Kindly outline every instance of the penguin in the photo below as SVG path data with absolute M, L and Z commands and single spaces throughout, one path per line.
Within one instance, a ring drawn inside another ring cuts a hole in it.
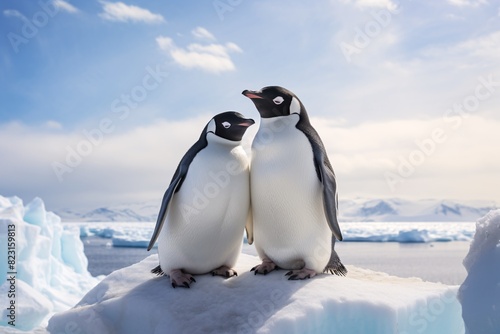
M 198 140 L 185 154 L 181 160 L 164 195 L 154 231 L 148 248 L 149 252 L 158 238 L 158 249 L 159 265 L 151 271 L 158 275 L 166 275 L 170 277 L 172 287 L 182 287 L 189 288 L 191 283 L 196 281 L 193 275 L 210 273 L 228 278 L 238 274 L 232 269 L 241 251 L 243 234 L 246 228 L 248 243 L 253 243 L 249 187 L 249 159 L 241 145 L 241 140 L 248 127 L 255 123 L 253 119 L 246 118 L 238 112 L 228 111 L 216 115 L 207 123 Z
M 262 263 L 251 269 L 256 274 L 266 274 L 278 268 L 290 270 L 286 273 L 290 280 L 307 279 L 324 272 L 340 275 L 346 275 L 347 271 L 334 249 L 335 240 L 342 241 L 342 234 L 337 220 L 338 201 L 336 180 L 334 172 L 321 139 L 311 124 L 305 107 L 296 95 L 283 87 L 269 86 L 257 91 L 246 90 L 241 93 L 253 102 L 261 117 L 260 126 L 252 144 L 252 155 L 250 176 L 253 223 L 253 234 L 255 246 Z

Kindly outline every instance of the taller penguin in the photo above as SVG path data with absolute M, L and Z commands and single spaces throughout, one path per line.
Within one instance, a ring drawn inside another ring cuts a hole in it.
M 180 162 L 164 195 L 154 232 L 149 245 L 149 251 L 159 239 L 158 252 L 160 265 L 151 271 L 155 273 L 168 275 L 174 288 L 178 286 L 188 288 L 195 280 L 192 275 L 210 273 L 227 277 L 235 276 L 236 272 L 232 269 L 241 251 L 243 234 L 246 226 L 249 244 L 252 244 L 252 224 L 250 208 L 249 181 L 249 160 L 241 145 L 241 140 L 248 127 L 255 123 L 252 119 L 246 119 L 238 112 L 224 112 L 213 117 L 205 127 L 198 140 L 186 153 Z
M 251 197 L 255 246 L 263 263 L 251 269 L 257 274 L 266 274 L 277 268 L 291 270 L 286 273 L 290 280 L 306 279 L 326 271 L 344 276 L 347 272 L 334 249 L 335 240 L 343 240 L 337 217 L 337 200 L 335 175 L 320 137 L 310 123 L 305 107 L 293 92 L 278 86 L 269 86 L 257 91 L 246 90 L 242 93 L 253 101 L 261 117 L 260 127 L 252 144 L 251 179 Z

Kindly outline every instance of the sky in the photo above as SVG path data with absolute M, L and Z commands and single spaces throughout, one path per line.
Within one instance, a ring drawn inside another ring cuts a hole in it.
M 68 209 L 83 210 L 125 203 L 160 201 L 178 163 L 214 114 L 233 109 L 257 120 L 259 116 L 250 100 L 241 95 L 242 91 L 276 84 L 292 90 L 301 100 L 324 143 L 337 176 L 339 199 L 367 198 L 443 199 L 469 201 L 500 201 L 500 2 L 489 0 L 445 0 L 433 1 L 359 0 L 279 1 L 273 0 L 153 1 L 149 0 L 99 1 L 52 0 L 29 1 L 9 0 L 0 2 L 0 195 L 20 197 L 26 202 L 39 195 L 50 210 Z M 259 125 L 249 129 L 243 144 L 248 147 Z

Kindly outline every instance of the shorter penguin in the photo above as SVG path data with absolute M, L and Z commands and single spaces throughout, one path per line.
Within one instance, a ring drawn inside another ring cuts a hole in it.
M 263 262 L 251 270 L 258 274 L 265 274 L 277 268 L 288 269 L 289 280 L 309 278 L 325 271 L 342 275 L 347 272 L 334 249 L 335 240 L 343 240 L 337 217 L 337 200 L 335 175 L 320 137 L 310 123 L 305 107 L 295 94 L 284 88 L 277 86 L 270 86 L 257 91 L 244 90 L 242 94 L 251 99 L 261 116 L 261 123 L 252 145 L 251 191 L 252 211 L 254 222 L 253 228 L 256 249 Z
M 151 271 L 159 275 L 168 275 L 173 288 L 178 286 L 189 288 L 191 283 L 196 281 L 192 275 L 209 273 L 226 277 L 238 275 L 232 268 L 241 252 L 243 234 L 246 227 L 248 242 L 252 243 L 252 224 L 250 208 L 249 175 L 249 160 L 241 145 L 241 140 L 248 127 L 254 124 L 254 120 L 245 118 L 240 113 L 229 111 L 214 116 L 204 128 L 197 142 L 189 149 L 181 160 L 164 195 L 153 235 L 149 244 L 148 251 L 152 248 L 158 238 L 158 253 L 160 265 Z

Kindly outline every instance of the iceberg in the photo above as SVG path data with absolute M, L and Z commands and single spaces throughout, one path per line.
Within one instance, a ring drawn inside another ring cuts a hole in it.
M 59 217 L 51 212 L 47 212 L 42 199 L 36 198 L 24 207 L 22 200 L 16 197 L 7 198 L 0 196 L 0 264 L 1 283 L 0 288 L 0 306 L 1 310 L 0 333 L 16 329 L 30 331 L 39 326 L 45 326 L 48 320 L 54 313 L 64 311 L 72 307 L 93 287 L 98 283 L 99 279 L 91 276 L 87 269 L 87 259 L 83 251 L 83 245 L 80 239 L 80 232 L 78 228 L 64 227 Z
M 470 247 L 470 249 L 463 263 L 468 273 L 468 276 L 460 287 L 459 294 L 459 298 L 462 304 L 463 312 L 463 318 L 465 322 L 466 333 L 472 333 L 490 334 L 500 333 L 500 210 L 494 210 L 489 213 L 478 221 L 476 225 L 476 233 Z
M 249 269 L 261 262 L 256 256 L 241 254 L 236 267 L 239 276 L 228 279 L 206 275 L 196 276 L 196 281 L 190 289 L 180 288 L 173 289 L 167 277 L 158 277 L 149 271 L 159 263 L 156 254 L 132 266 L 113 272 L 94 288 L 72 309 L 55 315 L 51 318 L 47 329 L 51 333 L 62 333 L 70 323 L 73 330 L 83 333 L 162 333 L 166 331 L 174 333 L 399 333 L 464 333 L 461 308 L 456 296 L 457 288 L 435 283 L 425 282 L 417 278 L 405 279 L 354 267 L 348 267 L 349 273 L 345 278 L 325 274 L 306 281 L 288 281 L 284 271 L 276 271 L 264 276 L 252 274 Z

